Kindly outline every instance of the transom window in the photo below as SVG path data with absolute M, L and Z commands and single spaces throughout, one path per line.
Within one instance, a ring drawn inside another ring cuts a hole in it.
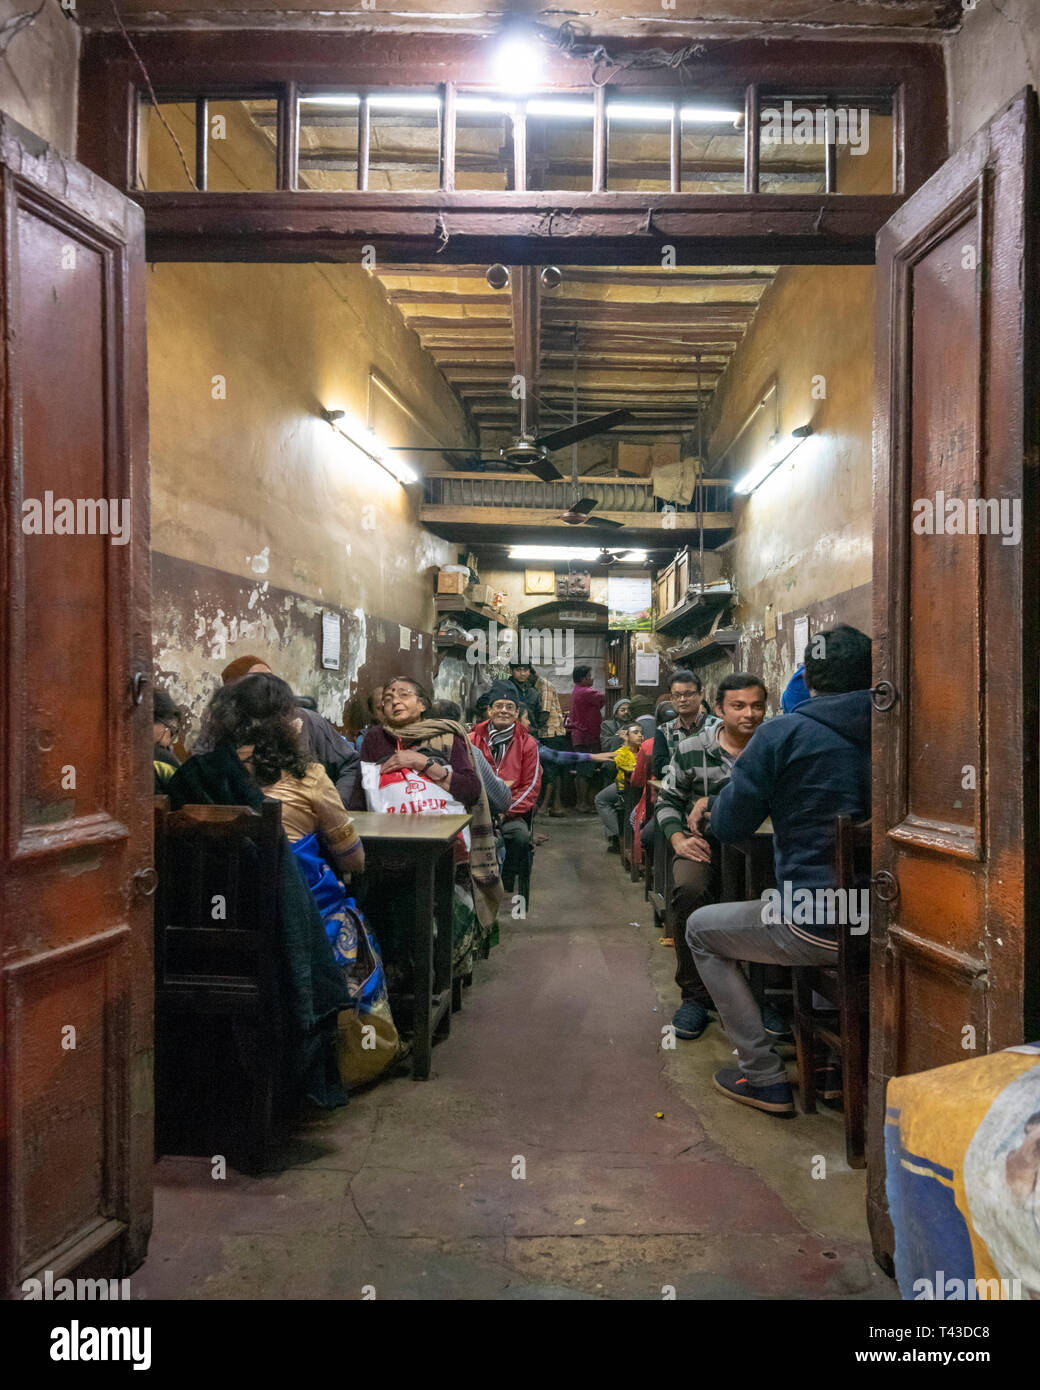
M 559 191 L 649 193 L 889 193 L 896 191 L 897 141 L 892 93 L 846 94 L 794 93 L 751 88 L 701 96 L 687 91 L 669 100 L 600 88 L 590 92 L 548 92 L 511 100 L 444 85 L 441 89 L 343 92 L 287 89 L 243 95 L 177 93 L 139 102 L 136 187 L 149 191 L 256 192 L 284 188 L 306 191 Z

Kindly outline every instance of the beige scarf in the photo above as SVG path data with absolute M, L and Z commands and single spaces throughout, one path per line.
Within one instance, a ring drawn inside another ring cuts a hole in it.
M 480 799 L 470 809 L 471 820 L 470 829 L 471 842 L 469 864 L 476 913 L 482 929 L 488 932 L 495 921 L 502 894 L 491 814 L 482 781 Z M 460 723 L 446 719 L 429 718 L 403 727 L 385 727 L 390 737 L 410 743 L 419 743 L 440 753 L 450 762 L 454 741 L 457 737 L 463 744 L 470 767 L 476 772 L 472 746 L 465 728 Z

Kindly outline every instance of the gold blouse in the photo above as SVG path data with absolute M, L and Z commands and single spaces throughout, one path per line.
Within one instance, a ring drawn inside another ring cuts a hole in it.
M 282 802 L 282 825 L 291 843 L 318 831 L 327 850 L 337 855 L 347 854 L 360 842 L 351 817 L 346 810 L 334 785 L 320 763 L 309 763 L 302 779 L 284 771 L 278 782 L 264 788 L 264 794 Z

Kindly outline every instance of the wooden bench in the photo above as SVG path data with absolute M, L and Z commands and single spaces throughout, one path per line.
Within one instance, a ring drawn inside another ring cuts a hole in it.
M 793 967 L 795 1013 L 794 1024 L 800 1092 L 804 1113 L 816 1112 L 815 1045 L 818 1039 L 828 1045 L 841 1058 L 846 1151 L 850 1167 L 865 1168 L 865 1142 L 869 1008 L 869 930 L 852 933 L 848 924 L 838 926 L 836 967 Z M 870 877 L 871 824 L 842 816 L 836 820 L 835 845 L 835 885 L 846 893 L 867 889 Z M 813 991 L 828 1003 L 828 1011 L 813 1005 Z M 831 1026 L 826 1013 L 838 1013 L 837 1029 Z
M 280 803 L 266 800 L 259 812 L 245 806 L 189 805 L 170 813 L 166 797 L 157 797 L 155 813 L 155 858 L 158 880 L 155 902 L 155 972 L 156 1006 L 155 1076 L 158 1153 L 165 1152 L 179 1110 L 203 1111 L 211 1121 L 227 1113 L 216 1098 L 199 1096 L 229 1058 L 210 1055 L 195 1075 L 185 1049 L 206 1059 L 215 1019 L 227 1019 L 249 1085 L 244 1135 L 227 1130 L 227 1146 L 233 1150 L 242 1141 L 246 1167 L 258 1171 L 267 1165 L 276 1136 L 288 1118 L 284 1012 L 280 981 L 279 862 L 284 849 Z

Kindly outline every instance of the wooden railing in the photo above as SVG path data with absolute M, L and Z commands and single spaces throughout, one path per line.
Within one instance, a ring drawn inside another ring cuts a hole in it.
M 577 487 L 568 479 L 546 483 L 528 475 L 513 473 L 446 472 L 426 474 L 424 480 L 424 500 L 427 505 L 549 509 L 564 512 L 577 496 L 593 498 L 602 512 L 651 513 L 666 510 L 672 505 L 655 498 L 651 479 L 607 476 L 579 478 Z M 676 510 L 687 512 L 700 510 L 698 492 L 703 493 L 703 510 L 708 511 L 730 510 L 732 479 L 703 479 L 689 506 L 677 506 Z

